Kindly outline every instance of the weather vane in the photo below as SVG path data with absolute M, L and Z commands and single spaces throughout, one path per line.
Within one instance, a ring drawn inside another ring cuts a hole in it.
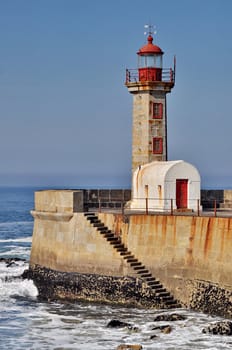
M 158 32 L 154 29 L 157 28 L 153 25 L 149 24 L 145 24 L 144 27 L 146 31 L 144 33 L 144 35 L 150 34 L 149 35 L 155 34 L 154 35 Z

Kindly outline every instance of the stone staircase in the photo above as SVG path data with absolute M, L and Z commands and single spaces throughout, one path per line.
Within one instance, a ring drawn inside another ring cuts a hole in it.
M 106 240 L 109 244 L 113 246 L 114 248 L 133 269 L 138 276 L 150 287 L 155 294 L 163 303 L 167 308 L 177 308 L 181 306 L 167 290 L 163 286 L 155 277 L 153 277 L 149 270 L 132 254 L 122 242 L 121 239 L 105 226 L 104 223 L 99 220 L 98 216 L 94 213 L 89 212 L 84 214 L 88 220 L 99 232 Z

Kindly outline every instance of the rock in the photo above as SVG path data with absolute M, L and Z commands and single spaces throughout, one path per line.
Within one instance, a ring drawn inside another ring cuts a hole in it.
M 163 326 L 158 326 L 151 329 L 154 330 L 160 330 L 162 333 L 167 334 L 171 333 L 172 329 L 173 328 L 169 325 L 161 325 Z
M 150 338 L 151 339 L 157 338 L 157 335 L 151 335 Z
M 214 323 L 213 323 L 206 327 L 202 329 L 202 333 L 208 333 L 216 335 L 228 335 L 228 336 L 232 335 L 232 322 L 230 321 L 222 321 Z
M 161 330 L 161 331 L 170 326 L 168 325 L 164 325 L 160 326 L 157 326 L 151 329 L 154 330 Z
M 171 326 L 168 326 L 164 328 L 161 330 L 162 333 L 167 334 L 171 333 L 172 330 Z
M 186 318 L 187 317 L 179 314 L 175 314 L 175 313 L 173 314 L 163 314 L 156 316 L 154 320 L 155 322 L 164 321 L 176 321 L 185 320 Z
M 110 321 L 107 325 L 108 328 L 119 328 L 128 327 L 128 329 L 131 329 L 132 328 L 131 324 L 124 322 L 123 322 L 119 320 L 114 320 L 114 319 Z
M 117 350 L 130 350 L 128 349 L 133 350 L 141 350 L 142 348 L 142 346 L 138 344 L 121 344 L 123 345 L 119 345 L 117 348 Z

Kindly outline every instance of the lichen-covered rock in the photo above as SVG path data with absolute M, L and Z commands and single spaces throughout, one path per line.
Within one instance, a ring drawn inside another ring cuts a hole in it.
M 142 350 L 142 346 L 138 344 L 122 344 L 118 346 L 117 349 L 118 350 Z
M 176 321 L 185 320 L 186 318 L 186 316 L 180 314 L 174 313 L 172 314 L 161 314 L 156 316 L 154 320 L 156 322 L 163 321 L 167 322 L 172 321 Z
M 231 336 L 232 334 L 232 322 L 228 321 L 222 321 L 214 323 L 213 323 L 204 328 L 203 327 L 202 333 L 208 333 L 216 335 L 226 335 Z

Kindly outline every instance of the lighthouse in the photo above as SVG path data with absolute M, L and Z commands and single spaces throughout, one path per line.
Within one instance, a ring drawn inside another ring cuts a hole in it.
M 138 57 L 138 67 L 135 69 L 126 69 L 126 85 L 129 91 L 133 96 L 133 108 L 132 151 L 132 175 L 139 166 L 155 161 L 167 161 L 168 157 L 167 142 L 167 93 L 170 93 L 175 83 L 175 59 L 173 68 L 163 69 L 163 52 L 161 48 L 153 43 L 154 40 L 151 31 L 149 31 L 146 44 L 139 49 L 137 53 Z
M 125 85 L 133 96 L 133 101 L 132 146 L 132 192 L 131 201 L 127 203 L 127 208 L 139 210 L 166 211 L 198 211 L 201 209 L 200 204 L 200 175 L 197 169 L 192 165 L 182 160 L 168 160 L 167 134 L 167 94 L 170 93 L 175 84 L 175 57 L 173 68 L 163 68 L 163 57 L 164 53 L 161 48 L 153 43 L 154 39 L 150 30 L 152 26 L 148 26 L 149 30 L 146 44 L 139 49 L 137 53 L 138 57 L 138 67 L 135 69 L 127 69 Z

